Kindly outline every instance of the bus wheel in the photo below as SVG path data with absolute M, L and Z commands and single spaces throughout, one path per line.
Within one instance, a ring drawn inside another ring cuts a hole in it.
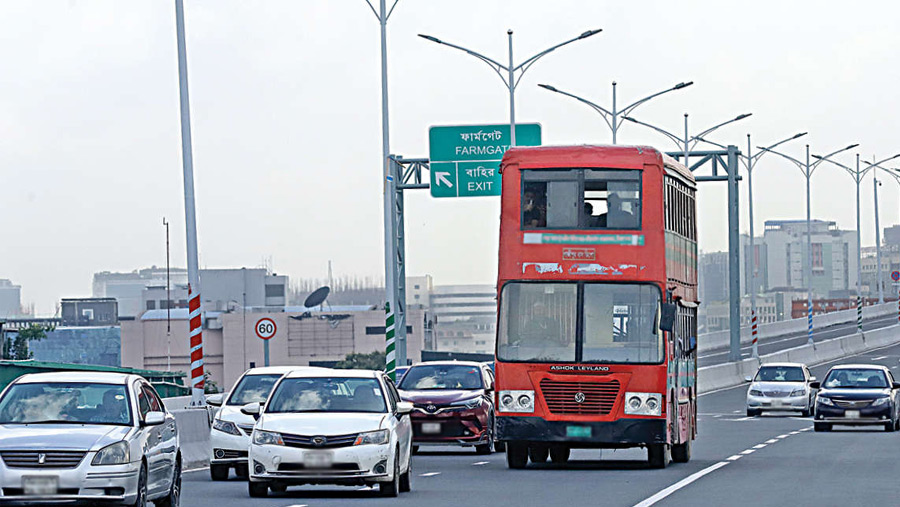
M 544 445 L 533 445 L 528 447 L 528 455 L 531 461 L 536 464 L 545 463 L 549 456 L 549 447 Z
M 513 469 L 523 469 L 527 466 L 528 458 L 528 447 L 524 443 L 516 442 L 507 442 L 506 447 L 506 455 L 508 468 Z
M 552 446 L 549 451 L 551 461 L 555 464 L 561 465 L 567 463 L 569 459 L 570 455 L 570 448 L 563 446 Z
M 650 444 L 648 447 L 648 462 L 651 468 L 663 469 L 667 466 L 671 458 L 669 447 L 665 444 Z
M 672 460 L 677 463 L 685 463 L 689 462 L 691 458 L 692 444 L 691 438 L 689 436 L 687 441 L 681 444 L 677 444 L 672 446 L 671 454 Z

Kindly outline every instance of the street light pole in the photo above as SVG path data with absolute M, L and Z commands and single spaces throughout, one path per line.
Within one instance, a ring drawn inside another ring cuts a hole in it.
M 513 55 L 513 31 L 508 29 L 509 60 L 507 66 L 477 52 L 455 44 L 450 43 L 429 35 L 418 34 L 424 39 L 462 51 L 481 60 L 492 68 L 498 75 L 507 87 L 509 91 L 510 115 L 510 146 L 516 146 L 515 131 L 515 90 L 526 71 L 539 59 L 557 49 L 576 41 L 588 38 L 601 32 L 601 29 L 591 30 L 586 31 L 576 37 L 558 44 L 536 54 L 515 66 Z M 517 78 L 515 72 L 520 72 Z M 505 78 L 502 71 L 506 72 Z
M 617 105 L 617 84 L 614 80 L 612 83 L 612 107 L 611 111 L 599 105 L 584 98 L 568 92 L 560 90 L 548 84 L 539 84 L 538 86 L 547 90 L 566 96 L 573 98 L 587 105 L 599 113 L 609 127 L 612 133 L 612 144 L 617 145 L 617 132 L 623 120 L 635 109 L 642 104 L 656 97 L 666 93 L 684 88 L 693 84 L 693 82 L 683 82 L 665 90 L 652 94 L 637 101 L 625 107 L 620 111 Z
M 880 185 L 877 176 L 873 177 L 874 197 L 874 203 L 876 238 L 876 262 L 877 266 L 876 271 L 878 290 L 879 304 L 884 304 L 883 284 L 881 260 L 881 242 L 879 218 L 878 207 L 878 186 Z
M 623 119 L 649 128 L 669 138 L 678 148 L 678 150 L 682 151 L 685 158 L 685 166 L 690 169 L 687 163 L 687 157 L 692 148 L 696 146 L 700 141 L 709 142 L 703 137 L 720 128 L 727 125 L 751 116 L 753 113 L 746 113 L 713 126 L 696 135 L 689 137 L 688 130 L 688 115 L 686 112 L 684 116 L 685 122 L 685 133 L 683 139 L 663 129 L 647 123 L 638 120 L 630 116 L 623 117 Z

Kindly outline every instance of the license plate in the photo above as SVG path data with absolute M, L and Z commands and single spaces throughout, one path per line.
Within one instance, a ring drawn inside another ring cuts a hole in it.
M 318 469 L 331 468 L 333 460 L 333 453 L 329 451 L 308 451 L 304 453 L 303 459 L 305 468 L 310 469 Z
M 55 495 L 58 490 L 58 477 L 52 476 L 26 476 L 22 478 L 23 490 L 24 494 L 30 496 L 42 496 Z
M 783 400 L 773 400 L 772 402 L 772 406 L 775 407 L 781 407 L 783 404 Z
M 441 431 L 441 423 L 422 423 L 421 429 L 423 434 L 439 434 Z
M 851 418 L 855 419 L 860 417 L 860 411 L 856 410 L 847 410 L 844 415 L 845 415 L 845 418 Z
M 582 438 L 587 438 L 591 437 L 591 427 L 581 426 L 567 426 L 566 431 L 567 437 Z

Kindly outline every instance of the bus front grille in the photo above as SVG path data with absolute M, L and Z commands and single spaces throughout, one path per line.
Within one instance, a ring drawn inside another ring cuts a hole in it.
M 620 383 L 616 380 L 605 382 L 564 382 L 545 379 L 540 382 L 541 393 L 550 412 L 554 414 L 581 415 L 608 415 L 614 406 L 620 390 Z

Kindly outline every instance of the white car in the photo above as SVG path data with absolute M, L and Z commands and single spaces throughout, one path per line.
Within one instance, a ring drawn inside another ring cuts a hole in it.
M 758 416 L 762 411 L 800 411 L 803 417 L 810 416 L 815 407 L 816 390 L 811 388 L 809 384 L 817 379 L 811 375 L 807 366 L 800 363 L 769 363 L 761 365 L 755 376 L 745 378 L 750 384 L 747 394 L 747 417 Z
M 0 396 L 0 503 L 46 505 L 50 503 L 121 504 L 145 507 L 150 500 L 158 507 L 178 506 L 180 500 L 181 486 L 181 454 L 175 419 L 167 410 L 151 385 L 141 376 L 104 372 L 57 372 L 23 375 L 9 385 Z
M 247 450 L 250 444 L 250 438 L 255 422 L 253 417 L 241 412 L 240 408 L 249 403 L 265 402 L 275 383 L 286 373 L 304 369 L 296 366 L 273 366 L 248 369 L 236 382 L 229 393 L 210 396 L 207 400 L 208 405 L 220 407 L 213 421 L 210 437 L 211 450 L 210 461 L 210 476 L 213 481 L 223 481 L 228 479 L 229 473 L 233 467 L 237 476 L 245 479 L 248 475 L 247 462 Z
M 245 414 L 258 416 L 249 450 L 249 493 L 251 497 L 266 497 L 269 491 L 282 492 L 289 486 L 309 484 L 378 485 L 383 496 L 394 496 L 410 490 L 412 429 L 409 415 L 413 405 L 401 401 L 393 382 L 382 372 L 362 370 L 308 370 L 289 373 L 280 379 L 265 404 L 248 404 L 242 409 Z

